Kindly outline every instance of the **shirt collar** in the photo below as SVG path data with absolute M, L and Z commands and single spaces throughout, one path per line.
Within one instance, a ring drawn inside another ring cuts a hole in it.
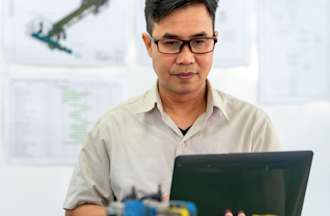
M 159 94 L 158 89 L 158 82 L 156 82 L 156 84 L 142 96 L 142 98 L 136 107 L 135 112 L 136 114 L 148 112 L 152 110 L 157 106 L 160 111 L 163 112 L 163 108 Z
M 159 95 L 158 86 L 158 82 L 156 82 L 156 84 L 149 90 L 143 95 L 142 99 L 136 108 L 135 110 L 135 114 L 148 112 L 152 110 L 156 107 L 160 110 L 161 113 L 163 113 L 163 106 Z M 225 101 L 223 97 L 217 90 L 213 88 L 208 80 L 207 81 L 207 108 L 206 112 L 210 114 L 214 112 L 214 107 L 218 108 L 220 110 L 227 120 L 229 120 L 228 114 L 227 114 L 226 110 Z
M 214 112 L 214 108 L 216 108 L 220 110 L 227 120 L 229 120 L 229 117 L 226 108 L 225 99 L 222 94 L 212 87 L 212 86 L 208 79 L 207 82 L 207 90 L 208 88 L 207 97 L 207 108 L 206 112 L 208 113 L 212 113 Z

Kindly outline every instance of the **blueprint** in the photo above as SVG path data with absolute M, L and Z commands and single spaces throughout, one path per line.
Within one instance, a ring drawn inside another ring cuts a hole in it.
M 128 50 L 129 20 L 125 14 L 127 6 L 121 0 L 59 0 L 55 1 L 49 0 L 5 0 L 3 17 L 4 19 L 4 45 L 6 58 L 12 63 L 20 64 L 63 65 L 101 65 L 112 64 L 119 65 L 126 64 L 127 50 Z
M 250 61 L 251 50 L 254 38 L 256 11 L 256 1 L 236 0 L 223 0 L 219 1 L 219 5 L 217 13 L 215 30 L 216 29 L 219 33 L 218 39 L 219 37 L 218 43 L 215 50 L 214 62 L 215 66 L 222 67 L 232 67 L 245 66 L 249 65 Z
M 88 133 L 100 117 L 113 106 L 117 104 L 122 100 L 123 94 L 123 86 L 117 81 L 102 81 L 98 80 L 89 81 L 85 80 L 55 79 L 36 79 L 12 78 L 8 80 L 6 94 L 5 122 L 6 128 L 5 132 L 8 160 L 13 163 L 28 164 L 41 164 L 46 165 L 53 164 L 72 164 L 76 161 L 80 149 Z
M 142 38 L 142 34 L 143 32 L 147 32 L 146 27 L 146 25 L 144 13 L 144 0 L 136 0 L 135 3 L 135 14 L 136 18 L 135 23 L 136 23 L 135 28 L 135 35 L 136 53 L 136 57 L 137 65 L 143 66 L 147 66 L 146 65 L 151 67 L 151 58 L 148 56 L 147 51 L 143 42 Z
M 260 56 L 259 96 L 260 102 L 269 103 L 303 102 L 317 100 L 330 100 L 330 66 L 329 62 L 330 58 L 330 4 L 328 0 L 317 0 L 313 1 L 303 0 L 293 0 L 289 1 L 283 0 L 261 0 L 259 10 L 259 58 Z

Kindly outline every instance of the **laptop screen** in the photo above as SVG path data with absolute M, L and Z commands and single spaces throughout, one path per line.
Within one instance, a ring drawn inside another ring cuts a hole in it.
M 236 213 L 242 210 L 248 215 L 300 216 L 301 212 L 313 154 L 311 151 L 301 151 L 299 152 L 279 152 L 224 154 L 216 155 L 200 155 L 180 156 L 176 158 L 175 163 L 170 196 L 171 200 L 184 200 L 196 202 L 199 216 L 223 216 L 226 210 L 229 209 L 233 212 Z

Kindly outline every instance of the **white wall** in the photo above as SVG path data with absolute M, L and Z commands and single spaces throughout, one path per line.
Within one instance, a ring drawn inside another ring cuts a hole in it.
M 282 142 L 282 146 L 284 150 L 294 150 L 309 149 L 314 151 L 315 155 L 303 213 L 304 216 L 317 215 L 326 215 L 322 213 L 327 211 L 330 198 L 330 188 L 328 185 L 330 181 L 330 161 L 328 154 L 330 150 L 330 102 L 320 102 L 296 105 L 262 106 L 271 117 Z M 1 104 L 0 109 L 1 113 L 0 148 L 0 214 L 11 216 L 27 215 L 42 216 L 59 216 L 63 214 L 61 208 L 73 167 L 65 166 L 20 166 L 8 165 L 5 159 L 3 136 L 3 82 L 9 66 L 4 61 L 3 53 L 0 53 L 0 86 Z M 258 71 L 256 52 L 254 48 L 252 62 L 249 67 L 244 67 L 227 70 L 222 69 L 212 70 L 210 77 L 215 86 L 231 94 L 256 104 Z M 151 69 L 139 68 L 134 65 L 131 65 L 126 68 L 121 68 L 128 71 L 130 75 L 128 81 L 131 87 L 128 94 L 133 95 L 140 93 L 153 83 L 154 79 L 154 75 Z M 111 71 L 117 68 L 108 67 L 107 68 L 93 69 L 93 73 L 98 70 L 103 71 L 107 70 Z M 35 67 L 29 67 L 30 71 Z

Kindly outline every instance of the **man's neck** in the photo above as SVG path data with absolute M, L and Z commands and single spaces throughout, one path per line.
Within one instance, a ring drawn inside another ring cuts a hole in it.
M 180 128 L 184 129 L 192 125 L 197 118 L 203 113 L 204 113 L 206 109 L 206 105 L 207 89 L 206 84 L 199 89 L 185 94 L 178 94 L 167 91 L 159 86 L 159 92 L 162 102 L 164 110 L 174 121 Z

